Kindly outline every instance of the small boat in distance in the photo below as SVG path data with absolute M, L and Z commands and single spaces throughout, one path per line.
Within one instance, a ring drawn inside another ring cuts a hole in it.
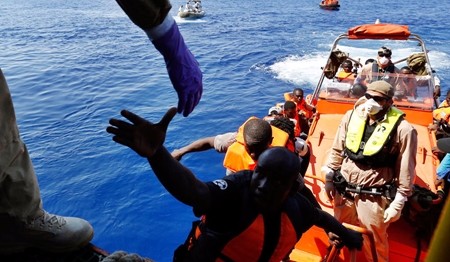
M 339 1 L 335 0 L 322 0 L 320 4 L 319 3 L 320 8 L 328 10 L 339 10 L 340 6 Z
M 178 15 L 180 18 L 191 19 L 202 18 L 205 14 L 205 12 L 202 7 L 201 0 L 187 0 L 186 4 L 183 8 L 183 5 L 180 6 L 178 11 Z

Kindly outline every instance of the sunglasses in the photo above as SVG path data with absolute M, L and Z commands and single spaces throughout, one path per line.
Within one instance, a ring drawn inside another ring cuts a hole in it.
M 389 58 L 392 56 L 384 53 L 378 53 L 378 56 L 381 57 L 385 57 Z
M 380 96 L 373 96 L 367 93 L 363 96 L 365 96 L 365 98 L 370 99 L 372 99 L 378 103 L 379 102 L 385 101 L 389 99 L 388 98 Z
M 295 97 L 300 98 L 304 97 L 302 96 L 304 95 L 295 95 Z

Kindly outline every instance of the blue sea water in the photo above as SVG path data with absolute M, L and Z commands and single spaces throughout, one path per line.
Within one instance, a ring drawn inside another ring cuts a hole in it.
M 190 208 L 178 202 L 160 185 L 145 160 L 127 148 L 114 143 L 105 131 L 110 117 L 119 117 L 119 111 L 125 108 L 153 121 L 158 121 L 170 106 L 176 106 L 177 97 L 168 78 L 162 58 L 139 28 L 133 25 L 113 0 L 88 1 L 26 0 L 2 0 L 0 7 L 0 65 L 11 89 L 21 134 L 29 149 L 39 182 L 45 209 L 56 214 L 82 217 L 91 222 L 95 230 L 93 243 L 108 251 L 123 250 L 162 261 L 171 261 L 173 250 L 184 241 L 194 217 Z M 436 0 L 400 2 L 382 0 L 341 1 L 340 11 L 328 11 L 320 9 L 317 1 L 292 0 L 278 1 L 220 1 L 204 0 L 203 5 L 208 14 L 200 20 L 186 21 L 176 18 L 176 10 L 185 1 L 171 1 L 174 6 L 170 13 L 175 18 L 188 45 L 200 63 L 204 76 L 204 93 L 200 103 L 188 118 L 177 115 L 169 127 L 166 147 L 170 150 L 181 147 L 198 138 L 235 130 L 251 115 L 262 117 L 273 104 L 282 100 L 282 93 L 300 85 L 309 93 L 314 88 L 333 40 L 349 28 L 359 24 L 372 23 L 378 18 L 383 22 L 406 24 L 425 39 L 432 64 L 442 81 L 443 97 L 449 88 L 450 74 L 450 20 L 446 11 L 450 6 L 449 2 Z M 215 179 L 223 176 L 222 155 L 210 151 L 185 156 L 181 161 L 203 180 Z

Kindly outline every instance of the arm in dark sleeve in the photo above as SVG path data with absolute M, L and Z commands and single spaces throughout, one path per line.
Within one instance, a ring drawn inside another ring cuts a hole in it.
M 332 232 L 340 237 L 346 246 L 351 249 L 355 248 L 357 249 L 361 249 L 362 245 L 363 238 L 361 233 L 355 231 L 350 229 L 348 229 L 344 226 L 335 218 L 328 213 L 322 210 L 317 209 L 317 217 L 315 225 L 322 228 L 327 232 Z
M 210 197 L 210 192 L 208 186 L 203 182 L 197 179 L 193 173 L 186 167 L 172 157 L 165 147 L 161 147 L 151 158 L 147 158 L 149 163 L 158 179 L 165 188 L 177 199 L 187 205 L 199 208 L 204 208 L 209 205 Z

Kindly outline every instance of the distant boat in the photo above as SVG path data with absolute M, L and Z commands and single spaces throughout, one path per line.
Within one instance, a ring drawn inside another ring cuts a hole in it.
M 339 10 L 340 6 L 339 1 L 335 1 L 331 0 L 332 1 L 324 0 L 319 4 L 320 8 L 328 10 Z
M 202 7 L 201 0 L 188 0 L 185 6 L 180 6 L 179 10 L 178 11 L 178 16 L 181 18 L 189 19 L 193 19 L 202 18 L 205 14 L 206 13 L 203 9 Z
M 202 10 L 200 11 L 182 11 L 178 12 L 178 15 L 180 18 L 191 19 L 201 18 L 204 17 L 205 13 L 206 12 Z

